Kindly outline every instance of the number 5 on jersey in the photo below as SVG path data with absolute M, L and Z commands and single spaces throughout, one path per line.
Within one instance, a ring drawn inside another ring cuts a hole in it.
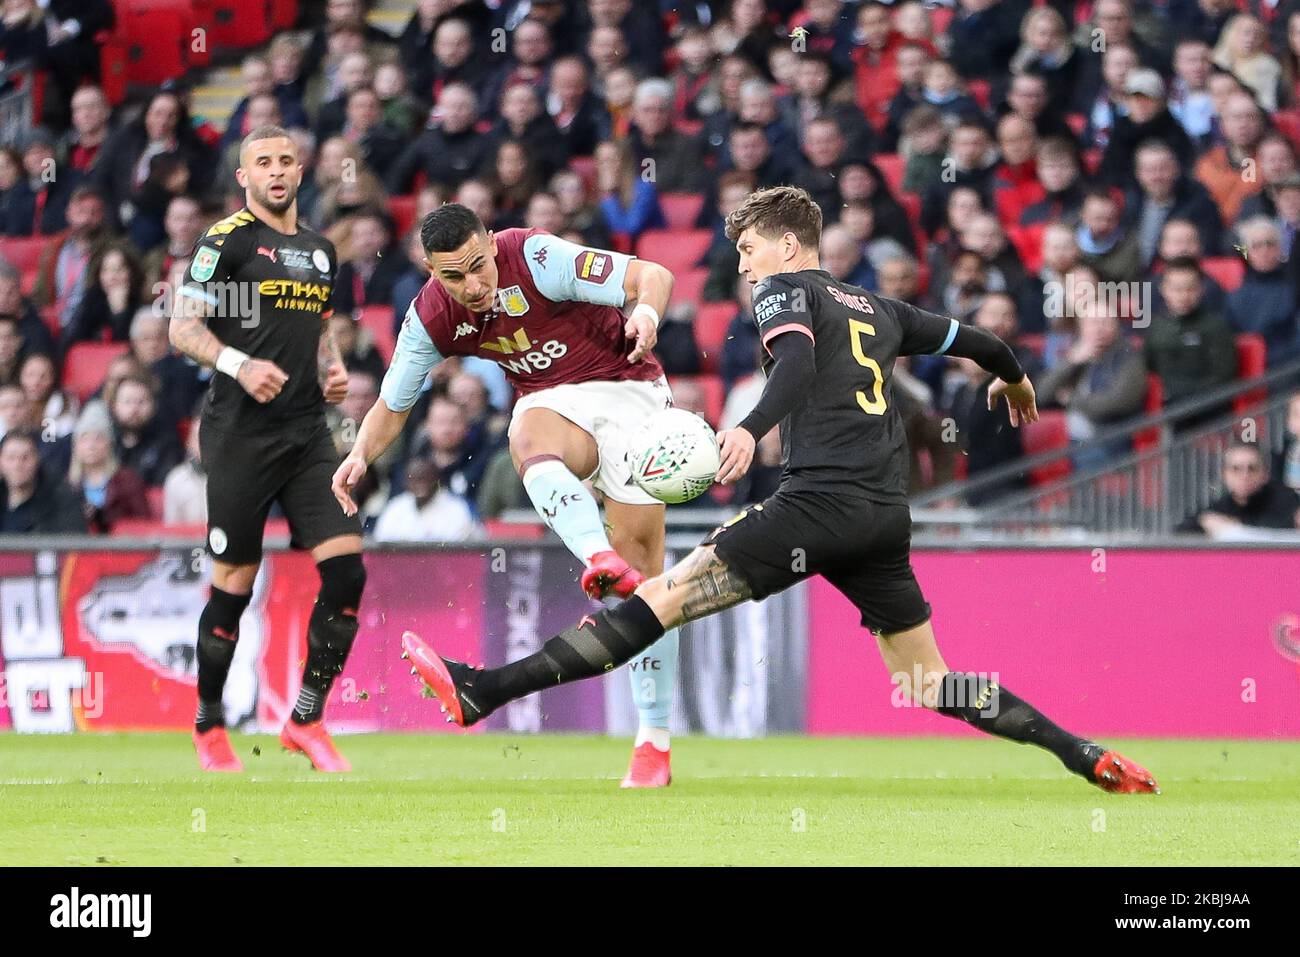
M 882 371 L 876 361 L 867 355 L 861 337 L 865 335 L 876 336 L 876 331 L 874 326 L 866 322 L 850 318 L 848 321 L 853 355 L 858 364 L 871 370 L 874 376 L 872 387 L 873 396 L 869 399 L 866 393 L 860 390 L 856 392 L 857 402 L 865 413 L 873 415 L 883 415 L 886 410 L 886 402 L 883 395 L 883 387 L 884 383 Z

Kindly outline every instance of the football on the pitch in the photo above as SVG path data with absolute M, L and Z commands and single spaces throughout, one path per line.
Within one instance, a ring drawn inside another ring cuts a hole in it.
M 671 504 L 687 502 L 704 493 L 712 484 L 720 465 L 720 457 L 717 436 L 707 422 L 699 416 L 684 409 L 672 408 L 654 413 L 630 440 L 628 459 L 634 483 L 656 499 Z

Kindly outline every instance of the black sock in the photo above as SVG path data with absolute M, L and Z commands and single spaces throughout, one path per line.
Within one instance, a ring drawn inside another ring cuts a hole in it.
M 630 660 L 663 636 L 665 629 L 649 606 L 637 595 L 614 608 L 584 617 L 579 624 L 548 640 L 539 652 L 498 668 L 476 673 L 474 677 L 474 699 L 484 711 L 493 710 L 509 701 L 549 687 L 601 675 Z
M 222 698 L 224 687 L 235 651 L 240 617 L 249 603 L 251 596 L 228 593 L 214 586 L 199 619 L 197 647 L 198 679 L 198 706 L 195 725 L 198 731 L 205 732 L 215 727 L 224 725 Z
M 950 672 L 943 677 L 937 711 L 942 714 L 962 720 L 985 733 L 1039 746 L 1054 753 L 1068 769 L 1091 780 L 1093 767 L 1103 750 L 1100 746 L 1063 730 L 1030 704 L 999 685 L 975 674 Z
M 299 695 L 290 719 L 297 724 L 308 724 L 321 719 L 333 681 L 342 672 L 359 627 L 357 612 L 365 581 L 365 572 L 360 555 L 350 553 L 317 563 L 323 583 L 309 622 L 308 651 Z
M 318 602 L 314 608 L 309 622 L 308 651 L 300 691 L 291 718 L 296 724 L 305 724 L 317 721 L 323 716 L 326 701 L 334 680 L 342 671 L 359 627 L 357 616 L 329 610 Z

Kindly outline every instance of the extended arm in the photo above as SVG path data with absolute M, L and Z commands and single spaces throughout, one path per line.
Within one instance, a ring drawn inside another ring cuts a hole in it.
M 663 314 L 667 309 L 674 283 L 674 277 L 668 269 L 659 264 L 643 260 L 633 260 L 628 265 L 623 285 L 626 303 L 637 303 L 624 327 L 627 338 L 635 338 L 636 346 L 629 356 L 629 362 L 637 362 L 652 350 L 657 341 L 657 326 Z
M 1037 421 L 1039 417 L 1034 388 L 1011 348 L 999 338 L 983 330 L 959 324 L 954 321 L 956 328 L 945 354 L 971 359 L 996 377 L 989 386 L 987 403 L 990 410 L 995 408 L 999 396 L 1006 396 L 1009 408 L 1009 422 L 1014 427 L 1018 427 L 1022 421 L 1028 423 Z
M 400 434 L 431 370 L 443 357 L 431 340 L 413 304 L 407 313 L 396 346 L 392 363 L 384 378 L 379 399 L 366 414 L 351 451 L 333 476 L 332 489 L 344 512 L 350 516 L 356 514 L 357 506 L 351 496 L 352 490 L 365 474 L 369 465 L 385 452 Z
M 1006 383 L 1020 383 L 1024 378 L 1024 373 L 1015 354 L 1005 342 L 985 330 L 959 324 L 946 354 L 970 359 Z
M 775 361 L 769 372 L 762 395 L 752 411 L 736 428 L 722 433 L 720 450 L 721 462 L 716 480 L 724 484 L 731 484 L 744 476 L 752 461 L 757 442 L 788 416 L 806 402 L 816 370 L 814 341 L 807 336 L 790 331 L 773 336 L 766 344 Z
M 638 362 L 653 348 L 657 340 L 657 326 L 668 305 L 674 282 L 672 273 L 661 265 L 607 250 L 585 247 L 548 234 L 535 234 L 524 241 L 525 260 L 538 290 L 552 301 L 579 301 L 624 308 L 635 301 L 635 306 L 625 326 L 626 338 L 636 338 L 636 344 L 629 356 L 629 362 Z

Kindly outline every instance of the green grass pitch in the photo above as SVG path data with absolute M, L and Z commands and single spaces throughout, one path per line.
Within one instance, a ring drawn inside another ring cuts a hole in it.
M 977 739 L 773 739 L 746 741 L 678 738 L 674 748 L 675 784 L 662 792 L 630 792 L 617 789 L 631 743 L 602 737 L 366 735 L 339 739 L 356 770 L 351 775 L 315 775 L 302 757 L 283 753 L 272 736 L 234 736 L 247 770 L 243 775 L 203 775 L 196 769 L 188 736 L 175 734 L 28 736 L 0 735 L 0 865 L 610 865 L 836 865 L 1300 865 L 1300 742 L 1123 741 L 1120 749 L 1152 769 L 1165 791 L 1158 797 L 1110 796 L 1067 774 L 1050 755 L 1028 747 Z

